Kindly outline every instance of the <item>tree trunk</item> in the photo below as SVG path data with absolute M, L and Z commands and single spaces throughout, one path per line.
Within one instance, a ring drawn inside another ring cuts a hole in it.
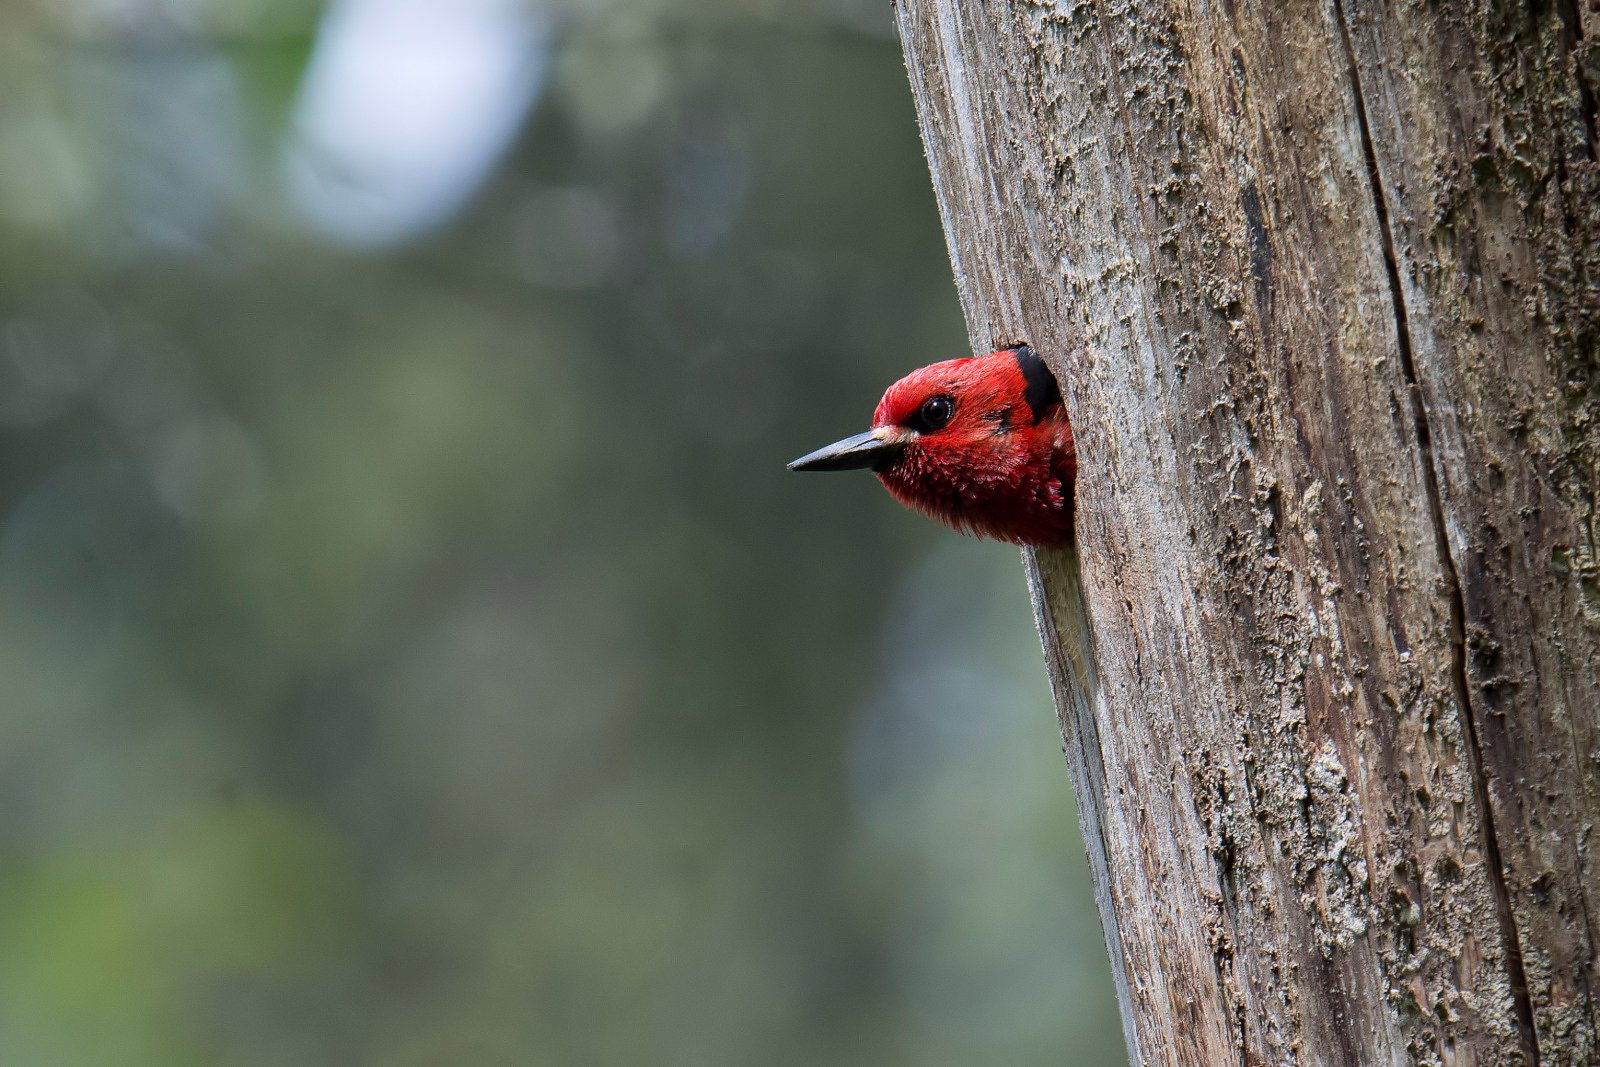
M 1059 375 L 1079 441 L 1078 554 L 1037 554 L 1029 566 L 1134 1062 L 1188 1064 L 1587 1064 L 1600 1062 L 1595 942 L 1600 892 L 1591 834 L 1600 811 L 1600 196 L 1593 87 L 1600 87 L 1600 10 L 1593 1 L 1458 0 L 898 0 L 897 17 L 958 284 L 976 349 L 1027 338 Z

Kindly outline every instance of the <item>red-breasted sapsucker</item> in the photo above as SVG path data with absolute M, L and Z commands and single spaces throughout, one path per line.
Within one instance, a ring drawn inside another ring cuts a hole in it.
M 917 369 L 888 388 L 878 405 L 869 430 L 821 448 L 788 464 L 791 470 L 871 469 L 896 499 L 966 532 L 1024 545 L 1059 546 L 1072 540 L 1076 458 L 1074 441 L 1056 381 L 1048 367 L 1026 344 L 984 355 L 941 362 Z

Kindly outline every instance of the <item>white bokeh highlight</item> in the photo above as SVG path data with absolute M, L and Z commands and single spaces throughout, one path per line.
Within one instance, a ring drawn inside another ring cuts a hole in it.
M 291 203 L 314 228 L 338 243 L 359 247 L 387 247 L 419 236 L 448 220 L 481 185 L 510 145 L 539 92 L 548 62 L 547 34 L 539 12 L 521 0 L 338 0 L 324 17 L 297 101 L 284 156 L 284 175 Z

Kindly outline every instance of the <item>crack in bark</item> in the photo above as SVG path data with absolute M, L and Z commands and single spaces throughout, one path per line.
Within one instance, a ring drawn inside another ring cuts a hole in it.
M 1594 91 L 1588 83 L 1582 64 L 1582 48 L 1584 41 L 1582 16 L 1575 0 L 1558 0 L 1555 8 L 1569 38 L 1568 53 L 1571 58 L 1574 78 L 1578 91 L 1587 159 L 1594 162 L 1597 158 L 1596 142 L 1597 138 L 1596 123 L 1597 107 Z
M 1494 897 L 1520 1039 L 1529 1064 L 1538 1067 L 1541 1057 L 1522 951 L 1501 856 L 1470 693 L 1465 646 L 1465 608 L 1462 587 L 1449 542 L 1428 415 L 1415 365 L 1406 307 L 1385 194 L 1370 127 L 1358 65 L 1342 0 L 1331 0 L 1349 71 L 1358 126 L 1379 232 L 1395 322 L 1397 346 L 1410 400 L 1419 450 L 1426 497 L 1448 595 L 1451 626 L 1452 685 L 1465 727 L 1469 768 L 1481 816 L 1486 873 Z

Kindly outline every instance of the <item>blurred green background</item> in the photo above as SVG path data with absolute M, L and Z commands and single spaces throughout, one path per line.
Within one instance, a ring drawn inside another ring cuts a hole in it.
M 966 345 L 887 0 L 160 0 L 3 0 L 0 20 L 0 1065 L 1113 1064 L 1124 1058 L 1075 816 L 1015 551 L 960 538 L 896 507 L 869 476 L 790 476 L 784 461 L 863 426 L 884 384 L 913 367 Z

